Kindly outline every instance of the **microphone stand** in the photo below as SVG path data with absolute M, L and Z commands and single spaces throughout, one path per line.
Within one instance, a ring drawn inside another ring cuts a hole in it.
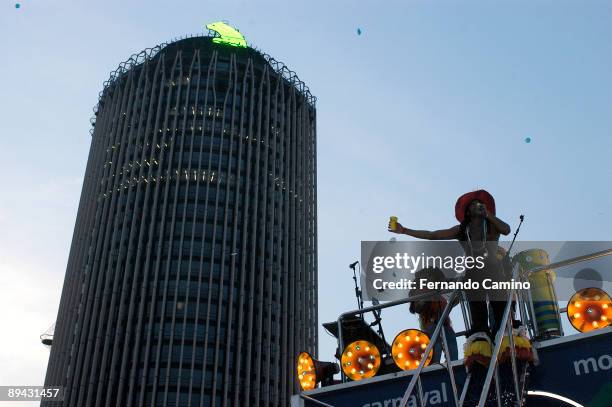
M 510 253 L 519 232 L 522 224 L 524 220 L 524 216 L 522 213 L 519 217 L 519 221 L 520 220 L 510 245 L 505 255 L 506 259 L 507 259 L 513 268 L 515 259 L 510 257 Z M 511 314 L 513 329 L 516 325 L 521 323 L 515 319 L 516 307 L 516 302 L 513 302 L 511 309 Z
M 358 262 L 356 262 L 348 266 L 351 268 L 353 272 L 353 277 L 355 288 L 355 293 L 359 310 L 363 309 L 363 305 L 362 292 L 359 288 L 357 279 L 356 274 L 356 269 L 355 267 Z M 360 314 L 361 318 L 363 318 L 363 314 Z
M 517 236 L 520 230 L 520 228 L 524 220 L 524 215 L 521 214 L 519 218 L 520 220 L 519 225 L 518 225 L 513 237 L 513 239 L 507 251 L 507 252 L 508 257 L 513 246 Z

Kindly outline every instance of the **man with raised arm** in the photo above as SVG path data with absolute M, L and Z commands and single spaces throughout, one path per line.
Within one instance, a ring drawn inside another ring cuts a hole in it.
M 495 281 L 501 281 L 505 279 L 502 260 L 498 254 L 498 243 L 500 235 L 508 235 L 510 231 L 510 226 L 495 215 L 495 202 L 493 196 L 484 189 L 464 194 L 457 201 L 455 207 L 455 215 L 459 223 L 447 229 L 432 231 L 410 229 L 398 223 L 389 225 L 389 231 L 394 233 L 403 234 L 421 239 L 434 240 L 448 240 L 457 239 L 461 243 L 466 255 L 474 257 L 481 256 L 485 258 L 485 267 L 481 269 L 475 268 L 466 269 L 466 278 L 481 282 L 487 277 Z M 487 303 L 482 292 L 476 292 L 468 290 L 466 294 L 468 298 L 472 324 L 465 348 L 465 362 L 469 369 L 474 362 L 478 362 L 483 365 L 488 365 L 491 355 L 491 341 L 499 328 L 505 305 L 505 301 L 489 301 L 495 322 L 489 327 Z

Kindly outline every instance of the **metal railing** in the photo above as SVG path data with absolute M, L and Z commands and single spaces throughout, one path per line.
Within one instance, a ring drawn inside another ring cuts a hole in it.
M 405 299 L 393 301 L 344 313 L 340 315 L 337 321 L 338 327 L 338 342 L 339 350 L 340 354 L 344 348 L 342 329 L 342 320 L 348 316 L 360 315 L 371 312 L 415 301 L 434 297 L 439 295 L 450 294 L 447 304 L 440 318 L 440 322 L 436 326 L 427 347 L 423 353 L 425 355 L 429 354 L 437 341 L 438 335 L 442 334 L 442 347 L 446 359 L 445 364 L 450 376 L 451 386 L 455 402 L 458 406 L 459 401 L 457 388 L 455 378 L 452 369 L 445 330 L 442 328 L 452 309 L 455 305 L 455 299 L 461 297 L 461 290 L 447 290 L 443 291 L 433 291 L 414 295 L 410 295 Z M 418 385 L 419 399 L 422 407 L 423 393 L 419 375 L 425 366 L 426 358 L 422 358 L 421 362 L 415 371 L 409 388 L 410 394 L 416 384 Z M 466 329 L 467 330 L 455 335 L 467 334 L 469 325 L 468 314 L 466 310 L 464 301 L 459 300 Z M 345 382 L 346 378 L 342 369 L 340 369 L 342 381 Z M 405 407 L 405 403 L 400 405 Z
M 513 299 L 516 289 L 510 289 L 506 300 L 506 304 L 500 325 L 495 337 L 494 347 L 481 394 L 479 399 L 478 406 L 483 407 L 487 400 L 490 386 L 494 375 L 496 376 L 495 381 L 496 387 L 496 398 L 498 406 L 501 406 L 499 375 L 497 367 L 498 365 L 498 357 L 501 350 L 502 341 L 504 334 L 508 334 L 513 377 L 513 384 L 515 388 L 515 395 L 518 406 L 522 406 L 522 395 L 519 394 L 519 380 L 516 367 L 516 356 L 513 337 L 512 324 L 510 317 Z M 519 278 L 519 265 L 515 264 L 513 271 L 513 279 Z M 519 298 L 518 304 L 519 308 L 523 308 Z M 463 405 L 459 404 L 460 407 Z
M 438 294 L 446 294 L 454 292 L 450 290 L 445 290 L 447 291 L 421 293 L 414 295 L 412 295 L 404 299 L 387 302 L 343 313 L 337 318 L 338 334 L 338 347 L 341 352 L 344 348 L 342 329 L 342 320 L 349 316 L 362 315 L 371 312 L 412 302 L 418 300 L 426 299 Z
M 496 375 L 496 396 L 498 407 L 500 404 L 499 378 L 497 373 L 498 359 L 501 348 L 502 340 L 505 332 L 508 336 L 511 355 L 512 373 L 515 390 L 517 405 L 522 407 L 522 393 L 518 387 L 519 383 L 516 362 L 516 358 L 510 313 L 513 296 L 516 294 L 514 289 L 509 293 L 500 328 L 495 337 L 495 345 L 493 350 L 491 359 L 479 401 L 478 407 L 483 407 L 486 403 L 493 376 Z M 612 255 L 612 248 L 589 254 L 572 258 L 558 262 L 533 268 L 525 271 L 531 274 L 537 272 L 554 269 L 567 266 L 585 261 L 593 260 L 605 256 Z M 530 320 L 533 324 L 533 330 L 537 333 L 537 320 L 535 316 L 534 306 L 532 296 L 528 295 L 529 308 L 532 314 Z M 524 310 L 520 303 L 524 302 L 523 295 L 518 295 L 518 300 L 519 310 Z M 513 278 L 515 277 L 519 268 L 517 264 L 513 273 Z M 524 280 L 526 276 L 522 272 L 519 279 Z
M 449 355 L 443 326 L 451 311 L 456 296 L 459 295 L 460 290 L 456 290 L 452 292 L 447 304 L 436 326 L 423 355 L 429 355 L 438 339 L 438 335 L 442 332 L 443 338 L 443 349 L 446 360 L 447 369 L 451 378 L 451 385 L 456 406 L 459 402 L 457 395 L 457 391 Z M 405 392 L 400 403 L 400 407 L 404 407 L 407 406 L 415 386 L 419 385 L 419 404 L 423 406 L 423 400 L 420 379 L 420 374 L 424 368 L 427 360 L 427 358 L 423 357 L 414 372 L 408 387 Z
M 576 257 L 534 268 L 528 270 L 529 274 L 537 272 L 556 269 L 568 266 L 585 261 L 593 260 L 607 256 L 612 255 L 612 248 Z M 527 322 L 527 326 L 530 330 L 531 338 L 536 337 L 539 330 L 538 329 L 537 320 L 535 317 L 535 310 L 532 296 L 530 291 L 526 292 L 520 292 L 520 295 L 528 297 L 524 299 L 528 306 L 528 313 L 523 320 Z M 566 309 L 559 309 L 560 313 L 566 312 Z M 563 331 L 561 331 L 561 335 L 563 335 Z
M 513 288 L 509 290 L 500 327 L 495 337 L 493 352 L 479 399 L 478 407 L 485 405 L 493 379 L 495 378 L 496 397 L 498 406 L 501 406 L 500 395 L 500 384 L 497 359 L 501 351 L 501 345 L 504 334 L 508 333 L 513 384 L 516 397 L 516 404 L 522 407 L 522 392 L 516 358 L 512 328 L 512 303 L 515 298 L 521 321 L 530 329 L 530 337 L 537 335 L 538 329 L 533 300 L 529 292 L 519 291 Z M 455 303 L 455 299 L 459 299 L 466 330 L 456 335 L 465 335 L 469 332 L 470 320 L 462 290 L 447 291 L 422 293 L 409 296 L 405 299 L 393 301 L 343 313 L 337 318 L 338 332 L 338 349 L 341 354 L 344 348 L 342 330 L 342 320 L 348 316 L 361 315 L 371 312 L 439 295 L 450 294 L 447 304 L 433 332 L 428 345 L 423 354 L 427 355 L 432 350 L 440 334 L 442 341 L 442 347 L 446 360 L 445 364 L 450 377 L 455 405 L 460 407 L 464 404 L 471 376 L 468 374 L 460 396 L 457 393 L 456 383 L 449 356 L 447 339 L 443 325 Z M 612 249 L 600 251 L 529 269 L 521 273 L 518 263 L 513 265 L 512 279 L 525 282 L 528 274 L 560 268 L 582 262 L 592 260 L 612 254 Z M 400 403 L 401 407 L 407 406 L 416 386 L 419 394 L 419 405 L 424 406 L 420 375 L 425 366 L 426 358 L 423 358 L 413 373 L 411 380 Z M 347 380 L 341 368 L 342 383 Z M 305 396 L 301 398 L 316 402 L 312 398 Z M 534 358 L 537 359 L 536 349 L 533 348 Z M 317 405 L 330 406 L 322 403 L 317 400 Z

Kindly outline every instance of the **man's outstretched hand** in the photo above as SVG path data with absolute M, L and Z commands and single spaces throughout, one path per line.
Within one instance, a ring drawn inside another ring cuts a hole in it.
M 388 231 L 393 233 L 402 234 L 403 229 L 404 229 L 402 225 L 398 222 L 396 222 L 396 226 L 395 230 L 391 229 L 391 220 L 388 225 Z

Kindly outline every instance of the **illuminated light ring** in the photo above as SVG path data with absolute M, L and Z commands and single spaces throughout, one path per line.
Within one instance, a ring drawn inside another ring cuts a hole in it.
M 355 381 L 373 377 L 379 370 L 381 363 L 381 356 L 377 347 L 373 344 L 364 340 L 357 340 L 346 346 L 341 356 L 341 367 L 346 376 Z
M 311 355 L 307 352 L 301 352 L 298 357 L 296 369 L 299 383 L 302 390 L 311 390 L 315 388 L 317 381 L 314 361 Z
M 431 339 L 424 332 L 417 329 L 406 329 L 397 334 L 392 343 L 392 356 L 394 361 L 399 368 L 403 370 L 412 370 L 418 367 L 424 355 L 424 353 Z M 433 354 L 433 349 L 432 349 L 426 359 L 425 366 L 430 364 Z
M 604 291 L 598 288 L 591 287 L 580 290 L 573 295 L 568 303 L 567 310 L 567 314 L 569 321 L 574 328 L 581 332 L 587 332 L 598 329 L 604 328 L 610 325 L 612 320 L 612 302 L 609 295 Z
M 572 406 L 577 407 L 584 407 L 583 405 L 570 399 L 560 395 L 553 393 L 543 391 L 531 390 L 530 390 L 526 392 L 529 395 L 539 396 L 551 398 L 557 400 L 562 401 Z

